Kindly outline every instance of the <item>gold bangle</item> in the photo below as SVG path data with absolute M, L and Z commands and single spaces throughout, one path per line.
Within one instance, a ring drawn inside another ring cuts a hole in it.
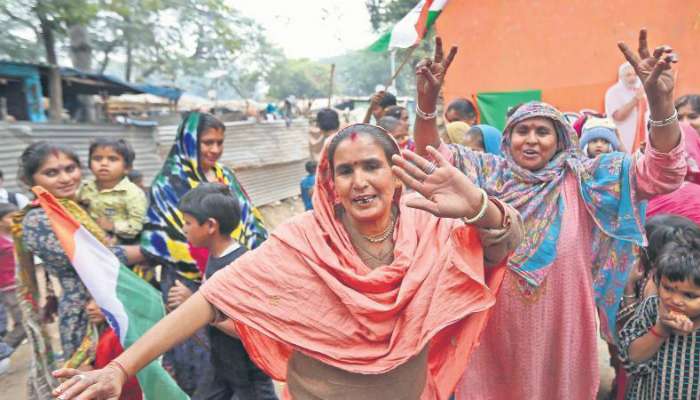
M 465 224 L 473 224 L 477 222 L 483 218 L 486 214 L 488 206 L 488 195 L 484 189 L 478 188 L 481 192 L 482 198 L 482 203 L 480 208 L 478 212 L 474 217 L 470 218 L 462 218 Z

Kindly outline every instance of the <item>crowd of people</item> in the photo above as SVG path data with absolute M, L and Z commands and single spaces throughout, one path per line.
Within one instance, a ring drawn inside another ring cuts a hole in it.
M 0 312 L 0 370 L 12 352 L 26 337 L 33 356 L 27 385 L 29 399 L 142 399 L 135 374 L 157 357 L 184 392 L 196 399 L 278 399 L 272 380 L 286 382 L 282 396 L 295 399 L 594 399 L 599 391 L 598 337 L 607 341 L 616 375 L 610 399 L 695 399 L 700 394 L 700 202 L 700 94 L 674 98 L 673 49 L 664 45 L 648 51 L 646 31 L 640 33 L 638 54 L 620 44 L 626 63 L 619 68 L 619 80 L 605 95 L 605 114 L 584 113 L 573 123 L 553 106 L 537 101 L 516 105 L 509 111 L 504 131 L 479 122 L 478 110 L 468 98 L 449 102 L 438 126 L 438 105 L 442 84 L 458 49 L 445 53 L 438 37 L 435 56 L 416 65 L 416 120 L 411 127 L 408 112 L 390 92 L 374 94 L 364 122 L 342 127 L 334 109 L 319 110 L 300 192 L 306 210 L 268 234 L 262 218 L 231 169 L 219 162 L 224 150 L 225 125 L 210 113 L 186 113 L 163 167 L 147 189 L 133 165 L 136 153 L 123 139 L 97 139 L 90 144 L 87 163 L 94 178 L 83 180 L 80 159 L 72 149 L 45 141 L 30 144 L 19 157 L 20 180 L 29 187 L 40 186 L 125 265 L 160 292 L 168 314 L 135 343 L 122 352 L 116 331 L 72 266 L 43 208 L 22 195 L 0 188 L 0 299 L 13 325 Z M 61 349 L 53 348 L 47 326 L 57 317 Z

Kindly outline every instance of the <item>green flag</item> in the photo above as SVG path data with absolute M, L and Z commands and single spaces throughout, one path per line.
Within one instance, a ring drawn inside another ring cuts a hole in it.
M 504 129 L 506 121 L 506 114 L 510 108 L 526 102 L 536 100 L 541 101 L 541 90 L 525 90 L 527 91 L 503 92 L 490 92 L 477 94 L 477 104 L 480 114 L 480 123 L 487 124 L 495 127 L 502 131 Z

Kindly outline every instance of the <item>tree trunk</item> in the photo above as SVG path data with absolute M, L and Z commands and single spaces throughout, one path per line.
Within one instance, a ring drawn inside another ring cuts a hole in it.
M 68 34 L 70 42 L 70 52 L 71 58 L 74 68 L 86 72 L 92 72 L 92 48 L 90 44 L 86 27 L 79 24 L 73 24 L 68 27 Z M 78 97 L 83 109 L 82 118 L 77 119 L 87 122 L 95 122 L 96 118 L 96 114 L 94 106 L 94 101 L 92 95 L 82 95 Z
M 56 122 L 60 122 L 62 118 L 63 109 L 62 86 L 61 78 L 58 66 L 52 65 L 49 71 L 49 93 L 50 101 L 49 120 Z
M 58 67 L 57 57 L 55 47 L 54 27 L 52 22 L 39 10 L 35 10 L 40 22 L 41 35 L 46 53 L 46 58 L 50 68 L 48 77 L 49 93 L 49 120 L 56 122 L 61 121 L 63 110 L 63 104 L 62 83 L 60 74 Z
M 129 17 L 125 17 L 126 27 L 124 34 L 126 43 L 126 53 L 125 76 L 125 80 L 131 83 L 133 62 L 132 52 L 133 48 L 131 30 L 131 21 Z
M 133 62 L 132 51 L 132 45 L 131 38 L 127 34 L 126 53 L 125 79 L 127 82 L 131 82 Z

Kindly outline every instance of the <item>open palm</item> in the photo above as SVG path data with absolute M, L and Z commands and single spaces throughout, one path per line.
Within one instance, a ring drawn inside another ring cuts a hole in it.
M 470 207 L 466 199 L 481 195 L 478 188 L 466 176 L 453 166 L 434 148 L 428 146 L 428 151 L 437 163 L 433 168 L 428 160 L 410 151 L 403 152 L 404 158 L 393 156 L 394 165 L 392 169 L 397 177 L 406 185 L 422 195 L 422 197 L 410 198 L 405 205 L 429 212 L 438 217 L 459 218 L 475 214 L 475 210 Z M 430 174 L 425 172 L 434 169 Z

